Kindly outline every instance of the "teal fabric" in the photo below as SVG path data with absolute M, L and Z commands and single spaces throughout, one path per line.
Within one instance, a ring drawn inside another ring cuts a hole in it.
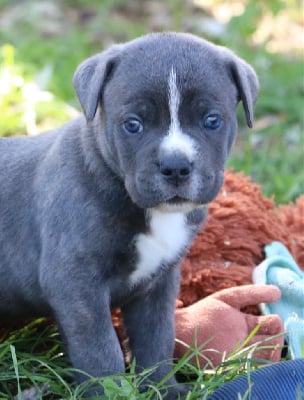
M 285 246 L 279 242 L 273 242 L 265 247 L 266 259 L 253 270 L 253 282 L 257 284 L 270 284 L 278 286 L 282 294 L 280 300 L 274 303 L 261 305 L 261 309 L 264 314 L 275 314 L 279 315 L 283 322 L 291 358 L 304 358 L 304 273 L 300 270 L 295 261 Z

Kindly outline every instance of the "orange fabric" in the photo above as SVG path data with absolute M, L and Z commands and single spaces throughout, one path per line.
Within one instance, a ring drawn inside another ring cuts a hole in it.
M 264 259 L 263 249 L 265 245 L 275 240 L 280 241 L 288 248 L 298 264 L 300 268 L 304 270 L 304 195 L 299 198 L 293 203 L 276 207 L 273 200 L 265 197 L 261 192 L 259 185 L 253 184 L 250 179 L 242 174 L 227 171 L 225 175 L 225 181 L 221 191 L 215 200 L 209 207 L 209 214 L 206 222 L 198 234 L 183 263 L 182 282 L 178 304 L 180 306 L 187 306 L 217 291 L 230 287 L 252 283 L 252 269 Z M 259 313 L 257 307 L 246 307 L 246 311 L 255 314 Z

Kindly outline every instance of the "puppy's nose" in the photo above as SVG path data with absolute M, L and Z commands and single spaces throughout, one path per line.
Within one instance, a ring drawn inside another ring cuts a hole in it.
M 186 156 L 181 154 L 174 154 L 176 155 L 166 156 L 161 159 L 159 163 L 160 172 L 164 179 L 168 182 L 173 184 L 177 186 L 182 183 L 189 179 L 193 168 L 192 164 Z

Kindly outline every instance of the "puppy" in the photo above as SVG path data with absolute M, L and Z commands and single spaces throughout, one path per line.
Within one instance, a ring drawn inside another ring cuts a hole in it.
M 54 317 L 64 338 L 72 365 L 95 378 L 124 371 L 123 355 L 111 321 L 110 309 L 117 306 L 121 308 L 133 356 L 139 369 L 159 364 L 150 378 L 160 382 L 171 370 L 170 360 L 173 354 L 175 301 L 179 288 L 181 259 L 206 216 L 208 203 L 217 195 L 222 184 L 224 167 L 237 130 L 236 111 L 238 101 L 242 102 L 248 125 L 252 126 L 253 104 L 258 94 L 258 80 L 252 68 L 228 50 L 191 35 L 175 33 L 159 33 L 145 36 L 125 44 L 117 45 L 84 61 L 76 71 L 73 84 L 85 115 L 60 128 L 35 137 L 0 139 L 0 319 L 49 315 Z M 174 399 L 187 392 L 172 376 L 167 383 L 173 386 L 167 397 Z M 76 378 L 80 382 L 87 377 L 79 373 Z

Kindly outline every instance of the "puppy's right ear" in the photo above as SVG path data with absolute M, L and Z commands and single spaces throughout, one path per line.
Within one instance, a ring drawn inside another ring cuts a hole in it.
M 256 74 L 253 68 L 243 60 L 236 56 L 235 55 L 229 64 L 233 79 L 235 83 L 238 90 L 238 100 L 242 102 L 248 126 L 252 129 L 253 119 L 253 106 L 257 98 L 259 90 L 259 82 Z
M 99 101 L 103 91 L 106 82 L 118 61 L 121 48 L 121 45 L 116 45 L 111 47 L 107 50 L 91 57 L 82 62 L 77 68 L 73 78 L 73 84 L 80 103 L 84 112 L 87 121 L 92 121 L 96 113 Z

